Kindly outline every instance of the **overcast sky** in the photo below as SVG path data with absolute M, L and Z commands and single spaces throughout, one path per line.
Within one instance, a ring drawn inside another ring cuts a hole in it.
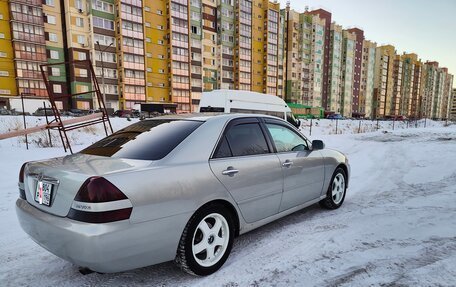
M 415 53 L 423 60 L 438 61 L 440 66 L 447 67 L 452 75 L 456 75 L 456 0 L 290 0 L 291 8 L 299 12 L 304 11 L 306 5 L 312 10 L 322 8 L 332 12 L 332 20 L 345 27 L 358 27 L 364 30 L 366 39 L 376 42 L 380 45 L 391 44 L 395 46 L 398 53 L 408 52 Z M 281 8 L 285 8 L 287 0 L 279 0 Z M 456 78 L 454 84 L 456 88 Z

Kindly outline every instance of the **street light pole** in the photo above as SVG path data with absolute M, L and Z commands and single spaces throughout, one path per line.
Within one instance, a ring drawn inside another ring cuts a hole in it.
M 105 90 L 104 73 L 104 66 L 103 53 L 114 43 L 111 43 L 104 49 L 103 50 L 101 49 L 99 41 L 96 41 L 96 43 L 100 52 L 101 60 L 101 65 L 102 73 L 101 73 L 103 92 L 102 94 L 103 98 L 103 102 L 106 108 L 106 95 Z M 99 107 L 100 109 L 102 108 L 100 107 Z

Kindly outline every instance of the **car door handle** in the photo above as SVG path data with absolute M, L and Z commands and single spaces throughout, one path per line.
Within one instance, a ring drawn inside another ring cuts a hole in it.
M 239 172 L 239 170 L 235 169 L 234 168 L 230 166 L 230 168 L 229 166 L 226 170 L 222 171 L 223 176 L 224 175 L 233 176 Z
M 293 165 L 293 162 L 289 160 L 286 160 L 282 165 L 283 167 L 287 167 L 287 168 Z

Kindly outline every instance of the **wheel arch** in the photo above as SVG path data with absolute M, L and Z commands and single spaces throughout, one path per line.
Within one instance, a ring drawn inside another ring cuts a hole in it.
M 347 165 L 343 163 L 341 163 L 334 169 L 337 170 L 338 168 L 342 168 L 344 171 L 346 175 L 346 185 L 348 188 L 349 180 L 349 173 Z
M 236 209 L 233 205 L 233 204 L 226 200 L 222 199 L 215 199 L 204 204 L 197 209 L 194 213 L 195 214 L 205 207 L 212 205 L 221 205 L 225 207 L 231 214 L 233 217 L 235 232 L 234 236 L 236 237 L 239 236 L 240 226 L 240 220 L 239 215 Z

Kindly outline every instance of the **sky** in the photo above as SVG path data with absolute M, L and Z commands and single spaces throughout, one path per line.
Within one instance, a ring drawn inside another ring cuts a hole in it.
M 447 67 L 452 75 L 456 75 L 456 0 L 347 0 L 290 0 L 291 8 L 302 13 L 307 5 L 310 10 L 321 8 L 332 12 L 332 20 L 346 28 L 357 27 L 364 30 L 366 39 L 373 41 L 380 45 L 391 44 L 395 46 L 399 55 L 405 52 L 417 54 L 424 61 L 438 61 L 441 67 Z M 287 0 L 279 0 L 283 9 L 286 5 Z M 453 86 L 456 87 L 456 79 Z

